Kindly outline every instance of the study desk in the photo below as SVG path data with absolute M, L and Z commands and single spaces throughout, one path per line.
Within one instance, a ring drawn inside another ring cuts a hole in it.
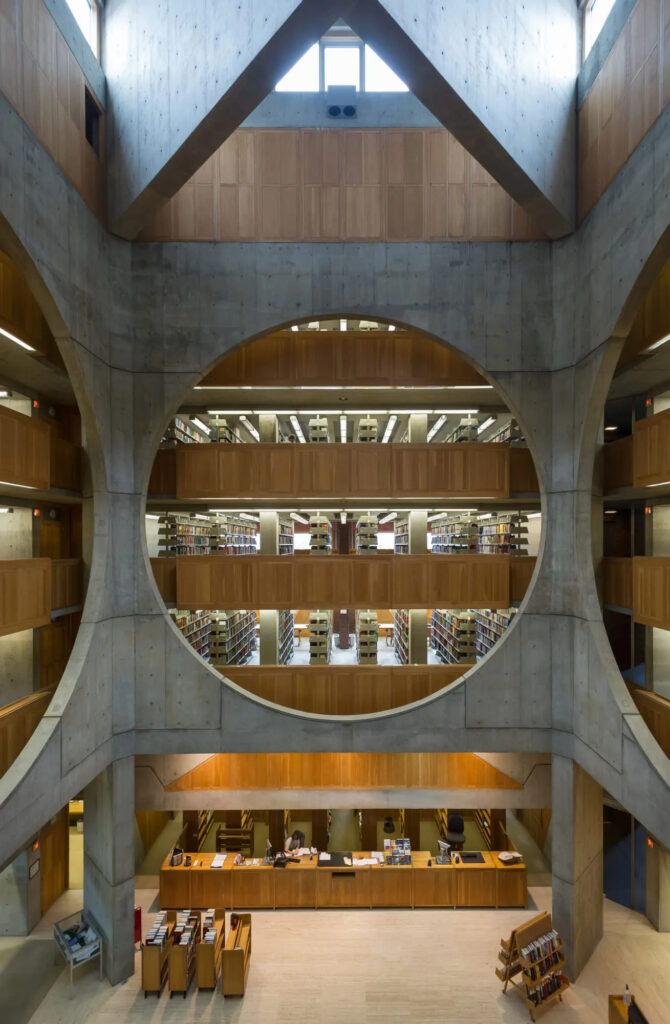
M 497 852 L 483 851 L 481 863 L 438 865 L 428 851 L 413 851 L 411 866 L 373 865 L 317 866 L 317 856 L 301 858 L 299 863 L 289 863 L 283 869 L 261 864 L 233 865 L 234 855 L 229 853 L 221 869 L 211 869 L 214 853 L 192 854 L 192 866 L 171 867 L 167 857 L 160 871 L 160 907 L 169 909 L 223 907 L 229 909 L 363 907 L 525 907 L 527 898 L 525 864 L 503 865 L 497 858 Z M 369 852 L 353 852 L 355 858 L 369 857 Z

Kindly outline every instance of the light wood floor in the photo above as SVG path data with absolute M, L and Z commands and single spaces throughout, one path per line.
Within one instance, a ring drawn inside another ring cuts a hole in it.
M 98 980 L 95 967 L 81 969 L 75 981 L 76 999 L 69 1001 L 64 971 L 30 1020 L 32 1024 L 68 1024 L 74 1019 L 91 1024 L 117 1024 L 128 1021 L 175 1022 L 233 1021 L 242 1024 L 285 1024 L 289 1020 L 315 1024 L 367 1024 L 405 1022 L 444 1024 L 507 1024 L 530 1020 L 523 1002 L 515 990 L 503 996 L 494 972 L 499 938 L 536 911 L 319 911 L 257 912 L 253 914 L 253 953 L 246 996 L 241 1001 L 191 989 L 186 1000 L 166 994 L 145 1000 L 139 989 L 139 974 L 115 989 Z M 652 1023 L 665 1024 L 670 1020 L 670 934 L 657 934 L 644 917 L 606 901 L 606 933 L 585 971 L 561 1004 L 550 1009 L 539 1019 L 558 1024 L 603 1024 L 607 1019 L 607 993 L 621 991 L 627 982 Z M 549 908 L 550 889 L 531 889 L 531 895 L 540 909 Z M 155 899 L 155 890 L 137 892 L 137 900 L 147 909 Z

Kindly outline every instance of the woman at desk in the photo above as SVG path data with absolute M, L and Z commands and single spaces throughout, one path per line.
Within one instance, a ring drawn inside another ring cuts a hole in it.
M 299 830 L 294 830 L 292 834 L 285 840 L 285 852 L 292 852 L 305 847 L 305 834 Z

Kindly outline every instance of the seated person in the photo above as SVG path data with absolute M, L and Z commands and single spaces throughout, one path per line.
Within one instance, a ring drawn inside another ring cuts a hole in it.
M 286 852 L 292 852 L 305 847 L 305 834 L 299 830 L 294 830 L 292 834 L 286 839 L 284 848 Z

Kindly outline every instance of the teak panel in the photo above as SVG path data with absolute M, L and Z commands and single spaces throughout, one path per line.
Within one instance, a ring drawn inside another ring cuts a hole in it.
M 177 455 L 175 447 L 158 450 L 153 464 L 148 485 L 148 495 L 167 495 L 172 496 L 176 494 L 176 467 Z
M 454 867 L 435 865 L 431 867 L 418 866 L 413 868 L 413 881 L 414 885 L 413 902 L 415 907 L 429 907 L 456 906 L 457 900 L 457 873 Z
M 340 666 L 334 665 L 312 666 L 214 666 L 225 676 L 254 694 L 279 705 L 314 714 L 341 715 L 368 714 L 400 707 L 428 696 L 449 685 L 467 671 L 467 666 L 458 665 L 404 666 Z
M 54 692 L 53 687 L 31 694 L 0 709 L 0 777 L 4 774 L 19 754 L 32 735 L 43 716 Z
M 535 494 L 539 492 L 539 482 L 533 458 L 530 449 L 510 446 L 510 492 L 514 494 Z
M 150 559 L 151 565 L 159 592 L 165 603 L 172 605 L 176 603 L 177 588 L 176 583 L 176 557 L 159 557 Z
M 603 448 L 603 486 L 605 491 L 633 486 L 633 469 L 634 445 L 632 435 L 606 444 Z
M 274 904 L 276 908 L 287 907 L 307 907 L 314 908 L 316 904 L 316 868 L 298 866 L 289 864 L 285 869 L 274 869 Z M 316 861 L 310 863 L 315 865 Z
M 670 557 L 640 557 L 632 558 L 632 597 L 633 617 L 636 622 L 670 630 Z
M 670 481 L 670 409 L 636 421 L 633 427 L 633 485 L 638 488 Z
M 50 457 L 50 487 L 79 492 L 81 491 L 81 468 L 82 450 L 81 446 L 58 437 L 52 433 L 50 443 L 51 448 Z
M 631 558 L 621 557 L 605 557 L 602 561 L 602 574 L 603 600 L 605 604 L 613 605 L 624 608 L 631 608 L 633 603 L 633 588 L 632 581 L 633 575 Z
M 236 556 L 217 555 L 201 556 L 177 556 L 176 561 L 176 598 L 179 608 L 203 609 L 246 608 L 257 609 L 339 607 L 357 608 L 508 607 L 510 598 L 510 557 L 505 555 L 378 555 L 310 555 L 289 557 L 264 555 Z
M 23 275 L 5 252 L 0 252 L 0 326 L 31 345 L 42 355 L 59 366 L 63 365 L 56 343 L 45 319 Z M 3 16 L 0 11 L 0 25 Z M 0 77 L 2 72 L 0 59 Z
M 531 579 L 535 568 L 536 560 L 536 556 L 512 555 L 509 562 L 510 572 L 510 601 L 522 601 L 530 584 Z
M 68 807 L 66 804 L 39 832 L 40 852 L 40 884 L 41 910 L 42 916 L 48 911 L 55 901 L 68 887 L 69 863 L 69 818 Z
M 532 240 L 544 237 L 525 212 L 444 128 L 369 129 L 368 128 L 238 128 L 139 235 L 142 241 L 355 241 Z
M 666 756 L 670 758 L 670 701 L 658 694 L 629 683 L 628 689 L 641 716 Z
M 45 625 L 50 622 L 51 598 L 52 562 L 47 558 L 0 560 L 0 636 Z
M 231 872 L 231 908 L 261 908 L 274 906 L 274 874 L 277 869 L 265 866 L 233 868 Z
M 617 368 L 625 366 L 638 356 L 643 350 L 664 337 L 670 329 L 670 261 L 667 261 L 646 294 L 642 305 L 637 314 L 620 355 Z M 667 33 L 668 55 L 670 61 L 670 22 Z M 668 85 L 670 91 L 670 74 L 668 75 Z
M 202 498 L 254 498 L 284 499 L 296 495 L 303 497 L 381 498 L 452 497 L 507 497 L 510 493 L 510 450 L 508 445 L 473 443 L 457 444 L 404 444 L 400 445 L 334 444 L 231 444 L 181 445 L 176 452 L 176 494 L 179 499 Z
M 316 872 L 316 898 L 318 907 L 371 907 L 370 877 L 372 869 L 368 867 L 362 868 L 339 868 L 317 867 Z
M 380 907 L 411 907 L 413 903 L 413 872 L 411 866 L 403 867 L 399 866 L 388 869 L 371 869 L 369 881 L 371 906 Z
M 71 558 L 69 559 L 52 559 L 52 588 L 51 605 L 52 609 L 70 608 L 82 604 L 82 563 L 80 559 Z
M 50 431 L 46 423 L 4 407 L 0 406 L 0 481 L 42 489 L 48 489 L 50 485 Z

